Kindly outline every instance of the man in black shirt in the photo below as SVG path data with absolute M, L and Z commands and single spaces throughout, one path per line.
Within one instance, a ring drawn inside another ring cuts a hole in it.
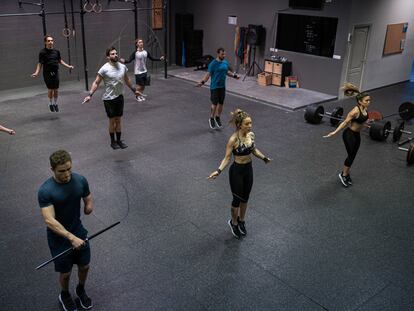
M 54 38 L 47 34 L 44 38 L 45 48 L 40 51 L 39 56 L 39 61 L 36 68 L 35 72 L 30 76 L 37 77 L 43 65 L 43 75 L 45 83 L 48 89 L 49 107 L 51 112 L 58 112 L 59 110 L 57 103 L 59 83 L 59 77 L 58 73 L 59 67 L 59 63 L 70 69 L 75 67 L 64 62 L 61 58 L 59 50 L 53 49 L 54 43 Z

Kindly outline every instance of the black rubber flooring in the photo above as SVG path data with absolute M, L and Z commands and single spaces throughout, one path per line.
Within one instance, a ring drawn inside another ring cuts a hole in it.
M 342 188 L 337 176 L 346 157 L 341 135 L 329 140 L 321 137 L 332 129 L 328 124 L 312 125 L 304 122 L 303 111 L 287 112 L 231 95 L 226 96 L 224 121 L 228 121 L 228 113 L 238 106 L 251 114 L 258 148 L 275 161 L 268 165 L 254 159 L 255 178 L 247 215 L 248 236 L 240 241 L 233 239 L 226 222 L 229 218 L 231 197 L 226 170 L 216 181 L 205 179 L 221 162 L 227 140 L 233 129 L 228 126 L 218 132 L 208 129 L 209 91 L 175 79 L 153 79 L 147 102 L 139 103 L 127 91 L 123 135 L 129 149 L 110 150 L 106 115 L 98 93 L 90 105 L 81 105 L 83 92 L 61 91 L 60 113 L 48 113 L 45 94 L 0 103 L 0 123 L 16 129 L 17 136 L 0 135 L 0 198 L 2 214 L 0 225 L 2 237 L 0 242 L 1 310 L 59 310 L 57 277 L 52 264 L 36 272 L 37 265 L 49 258 L 45 227 L 37 202 L 37 189 L 51 175 L 47 156 L 61 147 L 72 153 L 74 171 L 87 177 L 94 199 L 95 213 L 82 219 L 91 234 L 120 219 L 122 224 L 91 241 L 92 253 L 91 272 L 86 288 L 94 303 L 94 310 L 348 310 L 414 310 L 414 305 L 414 188 L 413 167 L 406 166 L 405 155 L 390 141 L 381 143 L 370 140 L 367 133 L 362 133 L 362 144 L 352 171 L 354 185 L 348 189 Z M 414 83 L 405 83 L 372 92 L 372 108 L 386 114 L 395 112 L 401 102 L 414 99 Z M 353 100 L 338 101 L 348 110 L 353 106 Z M 76 272 L 72 278 L 71 289 L 76 285 Z M 325 105 L 328 110 L 339 103 L 335 102 Z

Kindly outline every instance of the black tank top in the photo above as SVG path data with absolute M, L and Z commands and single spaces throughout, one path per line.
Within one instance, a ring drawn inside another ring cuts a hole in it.
M 251 138 L 252 142 L 253 143 L 249 146 L 247 146 L 243 144 L 241 144 L 241 141 L 239 137 L 237 135 L 238 143 L 238 147 L 234 148 L 233 149 L 232 153 L 236 156 L 243 156 L 250 155 L 255 148 L 253 137 Z
M 361 124 L 365 123 L 368 119 L 368 112 L 367 115 L 363 115 L 363 114 L 359 106 L 357 106 L 359 110 L 359 115 L 358 117 L 353 119 L 352 122 L 357 122 L 355 123 Z

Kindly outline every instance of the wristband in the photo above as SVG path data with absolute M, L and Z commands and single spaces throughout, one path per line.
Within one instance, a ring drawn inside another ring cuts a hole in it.
M 216 171 L 218 172 L 219 175 L 222 171 L 222 170 L 218 168 Z
M 262 159 L 265 163 L 269 163 L 270 161 L 270 159 L 266 157 L 265 157 Z
M 92 97 L 93 95 L 93 93 L 91 92 L 89 92 L 89 97 Z
M 205 83 L 204 79 L 203 81 L 202 79 L 201 84 L 204 85 Z
M 234 72 L 233 74 L 233 78 L 236 78 L 237 76 L 238 75 Z

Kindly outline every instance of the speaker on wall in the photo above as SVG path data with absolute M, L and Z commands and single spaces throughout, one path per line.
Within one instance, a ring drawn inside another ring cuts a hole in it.
M 249 26 L 248 24 L 247 43 L 250 45 L 256 46 L 260 46 L 264 44 L 265 38 L 265 28 L 261 25 L 254 25 L 250 24 Z

